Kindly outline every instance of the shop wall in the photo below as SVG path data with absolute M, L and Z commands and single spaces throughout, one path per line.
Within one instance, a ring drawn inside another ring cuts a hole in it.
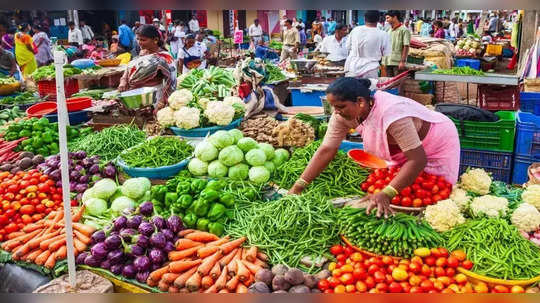
M 221 10 L 207 10 L 207 18 L 208 28 L 212 30 L 216 30 L 221 32 L 222 34 L 223 32 L 223 11 Z
M 258 11 L 256 10 L 246 10 L 246 24 L 248 29 L 250 25 L 253 24 L 254 19 L 257 19 L 258 17 Z

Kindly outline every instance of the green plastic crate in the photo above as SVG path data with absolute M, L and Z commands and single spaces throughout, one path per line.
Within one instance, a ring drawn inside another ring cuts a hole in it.
M 485 122 L 465 121 L 461 122 L 451 117 L 449 117 L 455 124 L 460 138 L 461 148 L 487 150 L 503 152 L 513 152 L 514 147 L 514 143 L 516 123 L 516 114 L 512 111 L 499 111 L 494 113 L 501 119 L 496 122 Z

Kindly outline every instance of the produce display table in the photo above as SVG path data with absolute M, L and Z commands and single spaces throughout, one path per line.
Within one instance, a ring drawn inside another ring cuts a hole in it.
M 104 67 L 98 70 L 88 72 L 88 73 L 82 72 L 84 73 L 74 76 L 79 82 L 79 88 L 107 87 L 116 88 L 119 84 L 120 79 L 126 67 L 124 66 L 117 66 L 115 67 Z

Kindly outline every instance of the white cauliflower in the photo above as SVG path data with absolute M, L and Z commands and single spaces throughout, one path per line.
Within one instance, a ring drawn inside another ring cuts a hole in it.
M 492 179 L 486 171 L 482 169 L 477 168 L 471 169 L 461 175 L 461 188 L 481 195 L 485 195 L 489 193 L 491 184 L 492 183 Z
M 231 105 L 231 106 L 236 103 L 236 104 L 240 104 L 240 105 L 244 106 L 244 103 L 240 97 L 234 96 L 228 96 L 224 98 L 223 103 L 228 104 L 226 105 Z
M 187 104 L 193 100 L 193 96 L 190 90 L 186 89 L 181 89 L 176 91 L 175 91 L 169 96 L 168 101 L 170 107 L 174 110 L 178 110 L 182 108 L 183 107 L 187 106 Z
M 206 110 L 208 102 L 209 102 L 211 101 L 207 98 L 199 98 L 198 100 L 198 104 L 204 109 L 202 110 Z
M 175 122 L 177 127 L 184 129 L 190 129 L 198 127 L 200 124 L 200 110 L 196 108 L 188 107 L 184 107 L 174 112 L 174 116 Z
M 235 109 L 230 105 L 225 104 L 220 101 L 209 101 L 206 109 L 204 112 L 205 116 L 208 118 L 209 122 L 222 126 L 229 125 L 232 121 L 235 113 Z
M 521 196 L 524 202 L 525 202 L 536 207 L 539 211 L 540 209 L 540 185 L 538 185 L 534 184 L 527 187 L 525 191 L 523 192 Z
M 470 202 L 471 198 L 471 197 L 467 195 L 467 191 L 464 190 L 456 186 L 454 186 L 453 190 L 449 198 L 459 207 L 460 211 L 464 211 L 468 206 Z
M 520 231 L 531 232 L 536 231 L 540 226 L 540 212 L 536 208 L 536 207 L 530 204 L 526 203 L 522 203 L 513 213 L 511 217 L 511 221 L 513 225 L 517 227 Z
M 459 208 L 453 200 L 447 199 L 440 201 L 434 205 L 427 206 L 424 213 L 425 219 L 431 227 L 439 232 L 444 232 L 449 230 L 455 226 L 464 223 L 465 219 L 461 213 Z
M 508 211 L 508 201 L 506 198 L 489 195 L 483 196 L 474 198 L 470 205 L 471 212 L 475 216 L 480 216 L 485 215 L 492 218 L 496 218 L 501 216 L 505 216 Z
M 164 127 L 168 127 L 173 125 L 175 124 L 174 111 L 169 107 L 165 107 L 160 110 L 156 113 L 157 120 L 160 126 Z

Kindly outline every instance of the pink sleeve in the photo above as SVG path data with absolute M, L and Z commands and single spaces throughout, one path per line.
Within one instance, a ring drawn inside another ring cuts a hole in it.
M 400 149 L 404 152 L 414 149 L 422 145 L 422 143 L 419 137 L 418 132 L 412 119 L 414 118 L 408 117 L 397 120 L 388 126 L 387 133 L 393 137 Z
M 353 128 L 347 120 L 338 116 L 333 114 L 329 121 L 328 128 L 323 140 L 322 145 L 329 147 L 338 147 L 345 138 L 350 129 Z

